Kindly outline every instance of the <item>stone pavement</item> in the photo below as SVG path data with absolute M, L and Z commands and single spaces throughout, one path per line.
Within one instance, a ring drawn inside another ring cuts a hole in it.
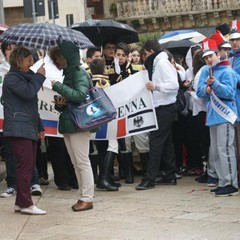
M 65 191 L 58 191 L 54 183 L 51 167 L 49 165 L 50 179 L 50 184 L 43 188 L 43 195 L 40 197 L 33 197 L 35 204 L 39 207 L 47 211 L 47 216 L 30 216 L 18 214 L 13 212 L 13 208 L 15 197 L 5 198 L 0 198 L 0 240 L 95 240 L 211 240 L 240 240 L 240 196 L 230 197 L 216 197 L 209 193 L 209 188 L 204 184 L 196 183 L 192 177 L 185 177 L 178 181 L 178 185 L 174 186 L 157 186 L 153 189 L 145 191 L 136 191 L 134 188 L 141 179 L 136 177 L 136 183 L 127 185 L 122 182 L 122 186 L 118 192 L 95 191 L 94 208 L 95 209 L 83 212 L 73 212 L 70 207 L 78 200 L 77 190 Z M 0 191 L 4 190 L 6 186 L 5 181 L 0 182 Z M 0 169 L 3 169 L 3 162 L 0 162 Z

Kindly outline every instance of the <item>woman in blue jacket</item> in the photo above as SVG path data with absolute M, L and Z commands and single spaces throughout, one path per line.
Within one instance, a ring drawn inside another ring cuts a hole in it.
M 10 55 L 10 63 L 11 67 L 4 79 L 2 97 L 1 101 L 3 105 L 4 113 L 3 136 L 7 138 L 13 153 L 16 159 L 16 192 L 17 190 L 14 212 L 20 212 L 24 214 L 39 215 L 46 214 L 46 211 L 40 209 L 34 206 L 31 196 L 30 188 L 32 175 L 35 165 L 38 139 L 44 139 L 44 130 L 38 111 L 38 103 L 37 94 L 45 80 L 45 70 L 43 64 L 35 73 L 29 69 L 34 64 L 32 53 L 27 49 L 23 47 L 16 47 Z

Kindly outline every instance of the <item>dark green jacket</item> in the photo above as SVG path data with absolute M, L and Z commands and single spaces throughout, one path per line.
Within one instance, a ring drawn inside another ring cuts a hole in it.
M 81 103 L 85 98 L 88 92 L 90 86 L 88 74 L 82 69 L 80 67 L 80 59 L 79 50 L 73 43 L 69 42 L 64 42 L 59 46 L 62 55 L 63 55 L 67 62 L 67 68 L 63 70 L 64 78 L 63 83 L 57 82 L 53 85 L 53 90 L 57 92 L 64 97 L 69 101 L 77 103 Z M 68 112 L 67 106 L 63 106 L 62 108 L 54 107 L 60 112 L 59 123 L 59 128 L 58 126 L 59 133 L 72 133 L 80 131 L 73 123 Z

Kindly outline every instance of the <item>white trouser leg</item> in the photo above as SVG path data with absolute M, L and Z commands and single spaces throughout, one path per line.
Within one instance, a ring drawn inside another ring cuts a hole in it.
M 91 202 L 93 201 L 94 191 L 94 183 L 92 170 L 89 158 L 89 148 L 90 132 L 77 132 L 79 133 L 65 134 L 64 135 L 64 140 L 69 154 L 73 165 L 75 170 L 76 176 L 78 180 L 79 188 L 80 200 L 87 202 Z

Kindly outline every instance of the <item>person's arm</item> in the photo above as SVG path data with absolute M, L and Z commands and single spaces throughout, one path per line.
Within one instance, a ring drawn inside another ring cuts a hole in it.
M 66 101 L 69 101 L 77 103 L 81 103 L 85 98 L 89 90 L 90 84 L 90 80 L 88 75 L 81 69 L 77 70 L 79 71 L 75 71 L 71 77 L 72 77 L 72 83 L 69 84 L 72 86 L 69 86 L 63 83 L 57 82 L 53 82 L 52 89 L 57 92 L 62 96 L 68 100 Z
M 211 83 L 211 87 L 214 92 L 219 98 L 228 99 L 230 100 L 235 98 L 235 93 L 237 85 L 237 80 L 238 82 L 236 75 L 232 69 L 226 69 L 226 71 L 224 71 L 222 76 L 221 77 L 221 82 L 216 78 L 214 78 L 214 80 L 212 84 Z
M 198 97 L 205 98 L 205 97 L 209 97 L 209 95 L 211 92 L 211 88 L 212 87 L 208 86 L 207 80 L 209 77 L 209 68 L 208 66 L 204 66 L 202 70 L 201 74 L 199 78 L 199 83 L 198 81 L 197 89 L 195 89 Z
M 155 68 L 154 77 L 153 82 L 155 86 L 154 90 L 167 93 L 170 92 L 178 90 L 179 88 L 177 73 L 177 71 L 171 63 L 167 60 L 159 62 L 158 63 Z

